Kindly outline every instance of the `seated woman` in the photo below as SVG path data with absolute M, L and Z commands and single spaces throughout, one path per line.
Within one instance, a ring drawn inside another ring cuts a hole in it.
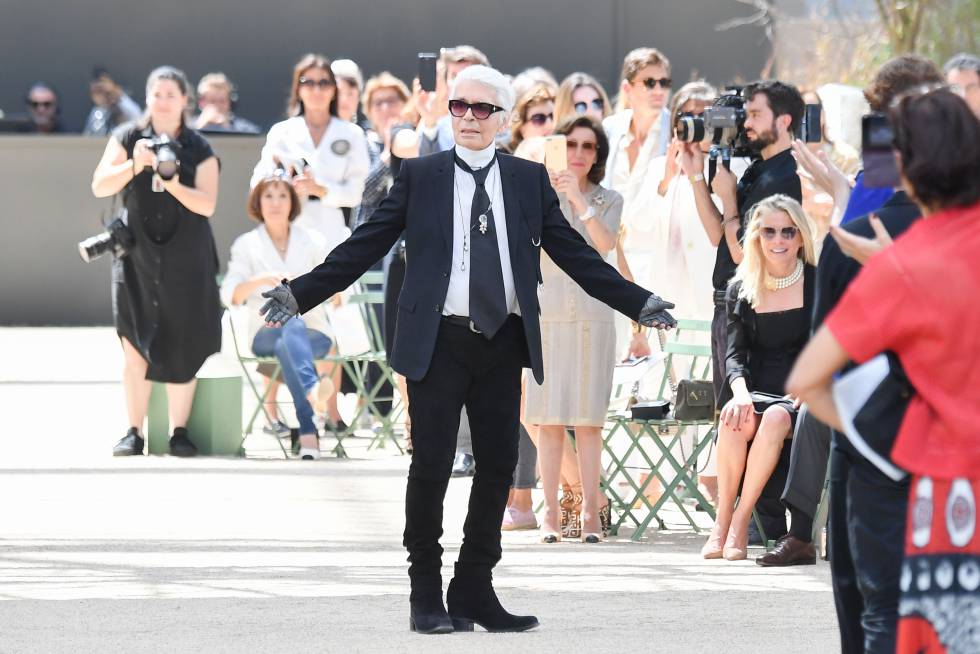
M 249 307 L 249 339 L 256 356 L 275 356 L 279 361 L 283 377 L 292 397 L 300 430 L 300 457 L 305 460 L 319 459 L 318 437 L 313 412 L 323 413 L 326 408 L 329 382 L 325 381 L 322 393 L 314 360 L 326 355 L 331 347 L 325 313 L 318 309 L 290 321 L 281 328 L 266 328 L 258 310 L 264 301 L 260 293 L 276 286 L 285 277 L 290 278 L 301 274 L 322 261 L 329 252 L 324 237 L 310 229 L 292 224 L 300 211 L 300 202 L 296 191 L 285 177 L 273 176 L 263 179 L 255 185 L 249 195 L 248 206 L 249 215 L 260 223 L 251 231 L 238 237 L 232 245 L 228 269 L 221 286 L 221 296 L 226 306 L 243 305 Z
M 813 229 L 800 204 L 786 195 L 774 195 L 754 205 L 745 232 L 744 256 L 727 291 L 728 325 L 727 385 L 722 394 L 717 453 L 719 497 L 715 524 L 701 554 L 707 559 L 741 560 L 747 557 L 748 528 L 755 503 L 777 463 L 785 441 L 792 437 L 798 402 L 782 393 L 793 362 L 808 340 L 815 281 Z

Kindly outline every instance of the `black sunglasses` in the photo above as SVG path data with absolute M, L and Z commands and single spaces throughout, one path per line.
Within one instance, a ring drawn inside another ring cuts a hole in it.
M 49 108 L 53 107 L 55 103 L 52 101 L 28 101 L 29 106 L 36 109 L 39 108 Z
M 455 117 L 464 117 L 468 111 L 472 111 L 473 117 L 479 120 L 484 120 L 494 113 L 504 111 L 503 108 L 486 102 L 468 103 L 462 100 L 450 100 L 448 106 L 450 113 Z
M 334 86 L 334 82 L 326 78 L 318 80 L 309 79 L 304 77 L 300 77 L 298 85 L 312 88 L 317 87 L 322 90 Z
M 648 90 L 652 90 L 657 85 L 664 89 L 671 89 L 672 78 L 666 77 L 668 78 L 646 78 L 641 82 Z
M 589 103 L 583 102 L 578 102 L 574 104 L 574 108 L 577 113 L 582 114 L 586 113 L 591 103 L 592 108 L 598 111 L 603 111 L 604 107 L 604 101 L 600 98 L 595 98 Z
M 778 230 L 772 227 L 762 227 L 760 231 L 765 240 L 773 240 L 776 236 L 778 232 L 781 235 L 783 239 L 790 240 L 794 239 L 798 233 L 799 229 L 794 226 L 787 226 L 789 227 L 784 227 Z
M 566 139 L 566 148 L 573 151 L 581 147 L 584 152 L 592 152 L 597 151 L 598 147 L 597 143 L 587 141 L 580 143 L 574 140 L 570 140 Z
M 545 124 L 550 120 L 554 120 L 554 113 L 534 113 L 528 117 L 528 122 L 529 122 L 537 126 L 541 126 Z

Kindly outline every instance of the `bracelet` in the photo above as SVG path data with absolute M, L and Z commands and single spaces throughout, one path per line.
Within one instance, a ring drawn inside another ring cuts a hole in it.
M 730 217 L 723 220 L 722 223 L 723 228 L 727 226 L 730 223 L 736 222 L 740 222 L 740 218 L 739 214 L 734 216 Z
M 703 173 L 697 173 L 697 174 L 689 176 L 689 180 L 692 184 L 704 181 L 705 179 Z

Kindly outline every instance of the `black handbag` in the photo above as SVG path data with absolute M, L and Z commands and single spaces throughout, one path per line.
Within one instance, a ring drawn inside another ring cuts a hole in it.
M 670 407 L 670 403 L 665 400 L 655 400 L 651 401 L 637 402 L 630 407 L 631 415 L 631 420 L 660 420 L 664 419 L 669 415 Z
M 674 417 L 679 421 L 710 421 L 714 419 L 715 406 L 713 385 L 711 381 L 703 380 L 692 380 L 686 379 L 678 382 L 676 392 L 676 399 L 674 411 Z

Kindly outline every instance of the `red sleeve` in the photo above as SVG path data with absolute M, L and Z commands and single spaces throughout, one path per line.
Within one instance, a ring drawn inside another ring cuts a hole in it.
M 897 259 L 894 245 L 890 250 L 872 258 L 851 283 L 824 323 L 853 361 L 861 363 L 886 350 L 890 349 L 913 324 L 919 312 L 925 310 L 912 302 L 908 282 Z

